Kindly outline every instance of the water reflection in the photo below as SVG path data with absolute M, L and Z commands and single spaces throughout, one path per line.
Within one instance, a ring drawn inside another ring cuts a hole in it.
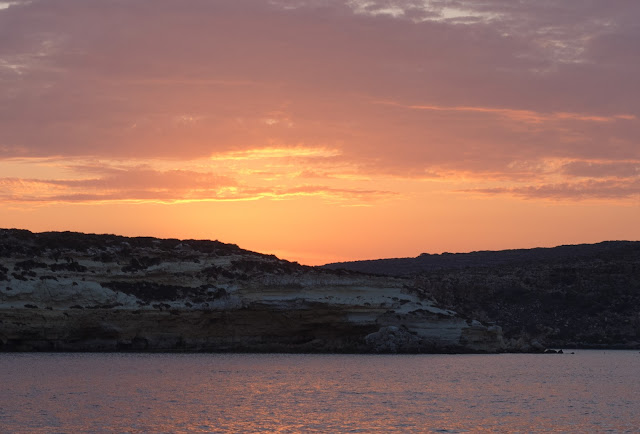
M 384 356 L 343 355 L 95 354 L 0 354 L 2 393 L 0 397 L 0 426 L 7 431 L 235 431 L 318 432 L 335 431 L 457 432 L 470 431 L 554 431 L 633 430 L 640 426 L 639 381 L 640 355 L 636 352 L 610 352 L 580 351 L 573 355 L 454 355 Z

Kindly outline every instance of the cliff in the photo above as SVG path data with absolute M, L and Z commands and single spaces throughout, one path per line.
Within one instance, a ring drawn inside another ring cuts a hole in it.
M 0 229 L 0 351 L 127 351 L 270 351 L 293 352 L 495 352 L 505 349 L 500 327 L 461 316 L 452 310 L 439 308 L 412 279 L 371 275 L 303 266 L 216 241 L 138 238 L 65 232 L 33 233 L 24 230 Z

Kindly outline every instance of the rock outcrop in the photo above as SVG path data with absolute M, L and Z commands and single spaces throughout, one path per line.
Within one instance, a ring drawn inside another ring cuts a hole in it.
M 377 276 L 303 266 L 215 241 L 137 238 L 64 232 L 35 234 L 25 230 L 0 230 L 0 350 L 7 351 L 261 351 L 298 352 L 495 352 L 505 349 L 500 328 L 461 317 L 454 311 L 437 307 L 432 300 L 412 285 L 413 279 Z

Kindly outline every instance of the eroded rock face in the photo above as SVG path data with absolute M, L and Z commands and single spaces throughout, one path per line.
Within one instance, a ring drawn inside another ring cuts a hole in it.
M 67 233 L 34 234 L 27 231 L 0 230 L 0 350 L 185 351 L 374 352 L 493 352 L 503 350 L 504 344 L 499 329 L 460 318 L 455 312 L 438 308 L 411 286 L 411 280 L 307 267 L 215 241 L 167 240 Z

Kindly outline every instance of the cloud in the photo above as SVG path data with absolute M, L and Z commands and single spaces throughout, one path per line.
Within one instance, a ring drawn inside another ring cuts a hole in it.
M 128 169 L 81 179 L 51 178 L 47 188 L 94 189 L 95 194 L 113 189 L 134 192 L 174 188 L 192 195 L 200 184 L 223 185 L 230 181 L 203 169 L 182 173 L 178 162 L 209 158 L 251 173 L 272 172 L 267 154 L 276 153 L 279 177 L 287 176 L 279 152 L 289 155 L 290 173 L 323 174 L 330 180 L 392 176 L 420 180 L 457 176 L 510 180 L 546 180 L 545 164 L 534 164 L 522 170 L 522 162 L 611 160 L 607 167 L 569 163 L 562 171 L 561 183 L 587 178 L 606 178 L 608 172 L 633 176 L 628 161 L 640 160 L 640 100 L 635 89 L 640 70 L 640 30 L 636 24 L 640 3 L 622 0 L 571 3 L 498 0 L 367 1 L 295 0 L 262 1 L 140 0 L 135 2 L 63 0 L 33 2 L 15 2 L 0 11 L 0 161 L 18 157 L 131 160 L 143 165 L 146 160 L 163 159 L 176 162 L 174 167 Z M 237 174 L 223 174 L 241 184 Z
M 292 147 L 276 147 L 252 149 L 219 153 L 212 155 L 211 160 L 229 161 L 276 159 L 288 159 L 286 160 L 328 158 L 335 157 L 341 154 L 339 150 L 320 147 L 313 147 L 296 146 Z
M 578 177 L 601 178 L 605 177 L 620 178 L 640 178 L 640 161 L 603 162 L 581 161 L 572 161 L 562 166 L 562 172 L 568 175 Z
M 107 200 L 182 200 L 206 197 L 222 196 L 225 189 L 236 186 L 237 182 L 232 178 L 215 174 L 181 170 L 160 171 L 143 167 L 122 168 L 104 167 L 95 167 L 92 171 L 91 167 L 83 166 L 81 172 L 97 172 L 98 176 L 89 178 L 73 179 L 40 179 L 18 178 L 0 178 L 0 194 L 6 200 L 14 201 L 43 202 Z
M 386 101 L 376 103 L 416 110 L 423 110 L 445 112 L 457 112 L 476 113 L 500 116 L 511 120 L 532 123 L 538 123 L 554 121 L 573 120 L 589 122 L 612 122 L 618 120 L 635 120 L 637 116 L 628 114 L 621 114 L 609 116 L 601 116 L 577 113 L 560 112 L 554 113 L 541 113 L 528 110 L 523 110 L 507 109 L 491 107 L 479 107 L 463 106 L 451 107 L 428 105 L 404 105 L 394 102 Z
M 305 185 L 296 187 L 273 191 L 270 193 L 280 197 L 295 196 L 320 196 L 352 202 L 356 199 L 367 201 L 371 199 L 376 199 L 397 196 L 398 193 L 386 190 L 369 190 L 342 188 L 335 188 L 319 185 Z
M 281 200 L 304 196 L 311 196 L 334 202 L 348 201 L 355 203 L 364 203 L 393 196 L 395 192 L 385 190 L 367 189 L 356 186 L 313 185 L 292 183 L 298 176 L 288 176 L 289 159 L 297 156 L 307 159 L 314 157 L 321 158 L 327 154 L 311 150 L 295 149 L 286 154 L 279 149 L 263 150 L 227 154 L 218 161 L 210 159 L 182 160 L 180 164 L 194 169 L 165 169 L 164 166 L 177 164 L 175 161 L 155 161 L 145 164 L 136 164 L 117 162 L 92 162 L 45 159 L 38 160 L 39 164 L 51 166 L 51 172 L 59 174 L 56 178 L 44 179 L 20 177 L 0 177 L 0 196 L 4 201 L 16 203 L 91 202 L 117 202 L 124 201 L 153 202 L 220 201 L 253 200 L 264 198 Z M 241 164 L 253 163 L 261 159 L 260 164 L 270 163 L 274 171 L 256 171 L 246 170 L 240 181 L 237 177 L 237 166 L 228 164 L 230 160 L 235 163 L 238 157 Z M 16 172 L 26 163 L 22 160 L 16 160 L 17 167 L 4 164 L 4 169 Z M 328 176 L 327 181 L 338 179 Z
M 483 188 L 467 190 L 466 192 L 486 194 L 489 195 L 500 195 L 504 194 L 531 199 L 572 200 L 605 199 L 631 199 L 636 200 L 640 198 L 640 180 L 636 179 L 631 181 L 617 181 L 607 180 L 603 181 L 589 180 L 578 182 L 524 186 L 520 187 L 503 187 Z
M 575 200 L 604 200 L 611 199 L 627 201 L 637 199 L 640 192 L 640 161 L 590 160 L 549 159 L 545 160 L 515 162 L 512 166 L 514 176 L 505 176 L 505 173 L 487 173 L 485 177 L 475 176 L 473 172 L 465 175 L 476 183 L 476 187 L 460 189 L 459 192 L 476 193 L 487 195 L 507 195 L 530 199 Z M 483 183 L 487 186 L 477 186 Z

